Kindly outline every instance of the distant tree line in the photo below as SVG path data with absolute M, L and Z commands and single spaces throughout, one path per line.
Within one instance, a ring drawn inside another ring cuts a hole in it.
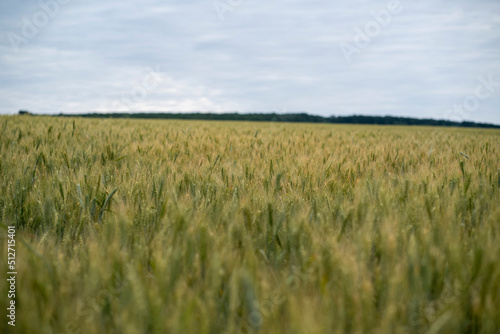
M 251 121 L 274 122 L 309 123 L 359 124 L 392 125 L 434 126 L 470 127 L 485 128 L 500 128 L 500 125 L 470 122 L 457 122 L 445 120 L 425 119 L 421 119 L 404 117 L 382 116 L 365 116 L 361 115 L 341 116 L 334 116 L 326 117 L 308 114 L 304 112 L 300 113 L 276 114 L 278 113 L 250 113 L 246 114 L 234 113 L 140 113 L 96 113 L 74 114 L 59 114 L 54 116 L 67 117 L 106 118 L 154 119 L 204 120 L 225 121 Z M 20 113 L 27 114 L 25 111 L 20 111 Z

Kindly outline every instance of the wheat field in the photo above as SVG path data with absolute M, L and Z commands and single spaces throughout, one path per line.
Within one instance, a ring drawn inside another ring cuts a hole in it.
M 16 327 L 9 326 L 4 315 L 0 329 L 4 333 L 406 333 L 500 333 L 500 131 L 452 128 L 359 126 L 350 125 L 94 119 L 18 116 L 1 116 L 0 121 L 0 255 L 3 261 L 0 306 L 7 309 L 7 225 L 16 227 Z

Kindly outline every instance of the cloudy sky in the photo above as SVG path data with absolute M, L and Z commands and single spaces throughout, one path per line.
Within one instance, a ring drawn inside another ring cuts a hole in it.
M 500 123 L 500 0 L 418 0 L 384 1 L 362 0 L 340 1 L 325 0 L 253 1 L 248 0 L 132 1 L 86 1 L 70 0 L 14 1 L 0 0 L 0 113 L 7 114 L 26 109 L 36 113 L 72 113 L 92 111 L 188 111 L 290 112 L 303 111 L 320 115 L 392 115 Z

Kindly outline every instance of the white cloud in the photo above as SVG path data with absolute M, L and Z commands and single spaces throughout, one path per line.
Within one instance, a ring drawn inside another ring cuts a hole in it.
M 145 68 L 160 66 L 165 75 L 163 83 L 145 94 L 136 88 L 137 98 L 124 109 L 167 111 L 268 111 L 285 104 L 288 111 L 307 111 L 314 114 L 386 114 L 440 118 L 455 102 L 459 103 L 474 90 L 478 77 L 492 74 L 500 80 L 500 35 L 499 2 L 493 1 L 400 0 L 405 10 L 392 17 L 391 21 L 349 65 L 339 49 L 339 43 L 352 41 L 355 30 L 373 19 L 371 11 L 386 8 L 389 1 L 356 0 L 348 3 L 322 0 L 275 2 L 244 2 L 220 20 L 210 1 L 194 1 L 178 3 L 150 0 L 139 2 L 126 0 L 106 2 L 89 1 L 83 2 L 71 1 L 60 9 L 59 13 L 17 52 L 12 49 L 6 32 L 22 33 L 24 17 L 30 17 L 39 9 L 38 0 L 0 4 L 0 71 L 0 113 L 10 113 L 23 109 L 46 113 L 95 111 L 112 111 L 114 101 L 131 92 L 144 78 Z M 471 120 L 500 123 L 500 92 L 494 94 L 469 116 Z

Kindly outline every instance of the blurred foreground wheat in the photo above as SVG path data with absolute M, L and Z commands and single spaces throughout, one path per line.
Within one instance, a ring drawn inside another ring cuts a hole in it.
M 12 328 L 2 319 L 0 331 L 16 333 L 451 333 L 498 333 L 500 326 L 500 130 L 255 123 L 172 121 L 105 120 L 12 116 L 0 118 L 0 224 L 17 226 L 17 326 Z M 7 257 L 6 230 L 0 229 L 0 255 L 5 265 Z M 7 309 L 7 283 L 1 279 L 0 306 Z

